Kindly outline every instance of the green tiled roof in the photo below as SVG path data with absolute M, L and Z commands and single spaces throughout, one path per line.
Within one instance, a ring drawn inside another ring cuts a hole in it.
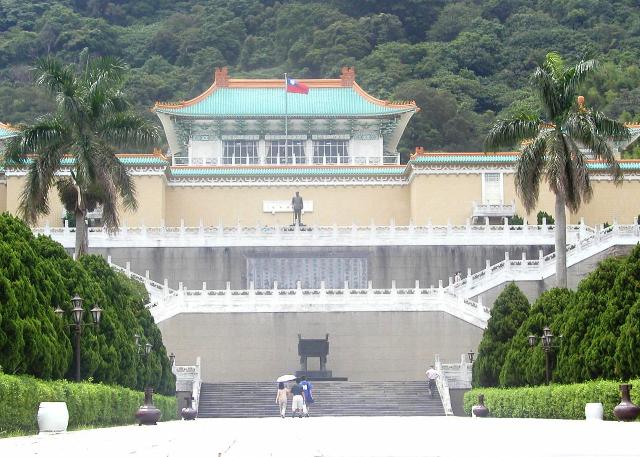
M 359 175 L 388 175 L 393 176 L 402 175 L 405 171 L 405 166 L 400 166 L 362 167 L 352 166 L 346 167 L 340 166 L 294 167 L 280 167 L 276 168 L 266 167 L 249 167 L 240 166 L 236 167 L 211 167 L 205 168 L 187 167 L 171 167 L 171 174 L 175 176 L 251 176 L 314 175 L 350 176 Z
M 2 126 L 2 124 L 0 124 L 0 140 L 11 137 L 15 136 L 17 134 L 12 130 L 10 130 Z
M 150 155 L 122 156 L 118 157 L 121 163 L 132 166 L 149 165 L 167 165 L 170 163 L 168 161 L 156 155 L 148 154 Z M 75 164 L 75 159 L 71 157 L 64 157 L 61 161 L 61 165 L 65 166 L 69 166 Z M 26 164 L 32 163 L 33 159 L 27 158 L 25 161 Z
M 202 117 L 282 116 L 286 115 L 302 117 L 307 116 L 374 116 L 394 114 L 415 110 L 411 107 L 403 108 L 382 106 L 367 100 L 350 87 L 326 88 L 310 88 L 308 94 L 286 93 L 283 88 L 224 88 L 217 88 L 210 94 L 201 100 L 191 105 L 183 107 L 170 107 L 160 106 L 156 108 L 157 112 L 187 116 Z
M 434 154 L 421 155 L 411 160 L 416 163 L 514 163 L 519 156 L 514 154 L 513 155 L 503 154 L 499 155 L 491 154 L 454 154 L 443 154 L 438 153 Z
M 511 163 L 515 164 L 519 156 L 518 154 L 459 154 L 453 153 L 449 154 L 437 153 L 418 156 L 411 160 L 412 163 L 422 164 L 429 163 L 469 164 L 504 163 Z M 631 161 L 627 162 L 620 162 L 620 166 L 622 170 L 640 170 L 640 161 Z M 606 164 L 601 162 L 588 162 L 587 167 L 591 170 L 605 170 L 608 168 Z

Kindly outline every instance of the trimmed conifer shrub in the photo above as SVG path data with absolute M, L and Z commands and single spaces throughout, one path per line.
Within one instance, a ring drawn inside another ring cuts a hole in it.
M 160 333 L 149 312 L 143 305 L 149 300 L 144 286 L 111 269 L 104 259 L 98 256 L 86 256 L 75 262 L 61 245 L 44 236 L 34 237 L 29 228 L 19 220 L 5 213 L 0 218 L 0 365 L 6 374 L 26 374 L 45 379 L 72 378 L 74 372 L 71 322 L 71 299 L 76 293 L 84 299 L 85 323 L 92 323 L 90 309 L 95 303 L 104 309 L 99 328 L 84 326 L 82 332 L 81 372 L 82 378 L 141 390 L 148 385 L 165 394 L 173 394 L 175 383 Z M 145 358 L 141 357 L 135 344 L 134 334 L 141 335 L 141 343 L 152 343 L 153 351 Z M 66 311 L 62 319 L 52 312 L 58 306 Z
M 544 326 L 548 326 L 556 337 L 555 341 L 560 342 L 561 313 L 566 308 L 573 298 L 574 292 L 567 289 L 559 289 L 555 288 L 545 292 L 538 299 L 531 308 L 528 316 L 523 322 L 509 343 L 499 377 L 499 386 L 518 386 L 544 384 L 545 380 L 545 354 L 539 342 L 535 347 L 529 347 L 528 335 L 542 336 Z M 551 357 L 552 368 L 555 359 Z
M 528 315 L 530 306 L 526 297 L 514 283 L 510 283 L 497 297 L 491 310 L 491 316 L 479 347 L 477 359 L 473 366 L 473 382 L 475 386 L 498 386 L 500 373 L 510 341 Z

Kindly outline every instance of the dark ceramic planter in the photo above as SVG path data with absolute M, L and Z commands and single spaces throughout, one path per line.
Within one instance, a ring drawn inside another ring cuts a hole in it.
M 614 414 L 618 420 L 627 422 L 634 421 L 640 414 L 640 407 L 631 402 L 630 396 L 631 384 L 620 384 L 621 397 L 621 401 L 614 409 Z
M 478 397 L 478 405 L 473 405 L 472 410 L 473 414 L 477 417 L 488 417 L 489 413 L 489 409 L 484 405 L 484 396 L 485 395 L 481 394 Z
M 160 410 L 154 406 L 153 401 L 153 389 L 149 387 L 145 389 L 145 394 L 144 405 L 139 408 L 135 415 L 136 419 L 139 421 L 139 425 L 156 425 L 162 414 Z
M 192 398 L 187 398 L 187 407 L 181 409 L 181 415 L 184 420 L 194 420 L 197 416 L 197 412 L 192 406 Z

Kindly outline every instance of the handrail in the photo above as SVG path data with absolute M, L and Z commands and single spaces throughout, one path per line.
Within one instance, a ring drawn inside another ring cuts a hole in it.
M 342 225 L 321 226 L 311 225 L 299 227 L 257 224 L 253 226 L 242 226 L 206 225 L 202 222 L 197 226 L 186 226 L 182 220 L 179 226 L 174 226 L 128 227 L 125 222 L 117 233 L 111 233 L 102 227 L 89 227 L 89 240 L 92 247 L 137 246 L 167 247 L 176 246 L 294 245 L 306 246 L 313 245 L 402 245 L 447 244 L 466 245 L 489 244 L 497 245 L 512 244 L 528 245 L 537 244 L 550 245 L 554 243 L 555 225 L 472 225 L 469 219 L 466 224 L 427 225 L 396 225 L 393 220 L 387 225 Z M 33 234 L 50 236 L 68 248 L 73 247 L 75 242 L 75 227 L 52 227 L 48 226 L 33 228 Z M 574 244 L 594 233 L 594 229 L 583 224 L 567 226 L 568 242 Z M 620 234 L 632 230 L 634 226 L 619 226 Z
M 444 411 L 446 416 L 452 416 L 453 412 L 451 404 L 450 393 L 448 384 L 447 379 L 442 369 L 442 365 L 438 354 L 435 354 L 435 364 L 434 369 L 438 372 L 438 376 L 436 380 L 436 384 L 441 400 Z
M 510 259 L 505 252 L 505 259 L 493 264 L 487 264 L 485 268 L 474 273 L 469 270 L 466 277 L 450 278 L 449 284 L 445 289 L 450 293 L 468 298 L 477 296 L 490 289 L 508 281 L 517 280 L 539 280 L 547 278 L 555 274 L 556 252 L 543 256 L 541 251 L 538 259 L 527 259 L 524 253 L 522 259 Z M 615 223 L 612 226 L 590 230 L 582 229 L 582 236 L 567 245 L 567 266 L 571 266 L 589 257 L 605 250 L 617 244 L 632 245 L 640 242 L 640 226 L 636 224 L 623 225 Z

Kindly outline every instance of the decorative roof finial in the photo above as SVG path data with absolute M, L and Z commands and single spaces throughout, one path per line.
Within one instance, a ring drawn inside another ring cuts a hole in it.
M 341 78 L 341 85 L 344 87 L 351 87 L 353 84 L 355 80 L 355 71 L 354 67 L 348 67 L 344 66 L 346 67 L 342 67 L 341 75 L 340 80 Z
M 214 75 L 214 82 L 217 87 L 228 87 L 229 83 L 228 68 L 226 67 L 216 67 Z

